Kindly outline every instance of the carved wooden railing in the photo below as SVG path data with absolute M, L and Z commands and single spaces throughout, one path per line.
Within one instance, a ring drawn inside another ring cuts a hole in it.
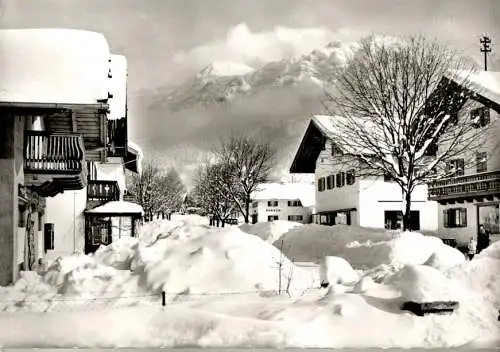
M 72 134 L 56 134 L 43 131 L 25 131 L 24 156 L 24 169 L 26 173 L 64 174 L 78 174 L 84 169 L 85 157 L 85 152 L 83 139 L 80 135 Z
M 437 200 L 458 197 L 463 197 L 481 195 L 481 196 L 498 193 L 500 192 L 500 171 L 494 171 L 492 172 L 488 172 L 449 178 L 433 182 L 428 185 L 428 198 L 431 200 Z
M 120 197 L 120 192 L 118 182 L 116 181 L 92 180 L 88 182 L 87 189 L 87 200 L 110 201 L 118 201 Z

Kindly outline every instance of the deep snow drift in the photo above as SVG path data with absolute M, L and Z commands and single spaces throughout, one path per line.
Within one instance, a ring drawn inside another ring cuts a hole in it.
M 500 245 L 494 244 L 470 263 L 456 250 L 445 246 L 440 240 L 415 233 L 395 234 L 343 226 L 328 227 L 316 225 L 287 226 L 251 225 L 221 229 L 210 228 L 202 217 L 186 216 L 170 221 L 158 221 L 143 226 L 139 239 L 123 238 L 109 246 L 99 249 L 94 256 L 76 255 L 56 260 L 42 277 L 29 272 L 13 287 L 0 289 L 0 347 L 172 347 L 189 346 L 218 347 L 440 347 L 492 345 L 500 334 L 497 316 L 500 300 Z M 461 307 L 451 315 L 419 317 L 400 310 L 401 302 L 408 300 L 456 299 Z M 328 289 L 319 289 L 319 266 L 315 266 L 316 275 L 294 263 L 269 242 L 281 240 L 289 244 L 288 253 L 301 253 L 307 259 L 320 257 L 322 277 L 327 277 L 331 284 Z M 167 305 L 162 307 L 160 293 L 166 291 Z

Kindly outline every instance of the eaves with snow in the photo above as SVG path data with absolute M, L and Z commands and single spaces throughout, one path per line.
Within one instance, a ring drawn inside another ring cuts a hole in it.
M 111 96 L 108 102 L 110 111 L 108 115 L 108 120 L 113 120 L 120 119 L 126 116 L 127 102 L 127 60 L 125 56 L 121 55 L 111 55 L 110 62 L 110 70 L 111 74 L 109 91 Z
M 144 211 L 142 207 L 138 204 L 126 201 L 112 201 L 104 204 L 95 208 L 84 211 L 88 214 L 113 214 L 132 215 L 134 214 L 139 215 L 143 215 Z
M 315 188 L 314 184 L 302 183 L 264 183 L 258 185 L 257 190 L 252 196 L 252 199 L 256 201 L 266 200 L 300 200 L 300 201 L 304 207 L 311 207 L 315 205 Z
M 0 30 L 0 101 L 4 102 L 80 104 L 95 104 L 97 101 L 108 97 L 109 81 L 108 77 L 110 50 L 106 38 L 101 34 L 89 31 L 70 29 L 45 29 L 12 29 Z
M 500 105 L 500 72 L 492 71 L 486 71 L 472 72 L 460 70 L 452 70 L 446 76 L 447 78 L 459 84 L 463 84 L 467 85 L 467 88 L 489 100 L 499 105 Z

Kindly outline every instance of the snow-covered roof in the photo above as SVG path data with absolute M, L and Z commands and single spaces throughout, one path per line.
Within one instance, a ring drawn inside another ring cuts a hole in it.
M 346 139 L 345 133 L 342 137 L 342 131 L 346 132 L 346 126 L 349 126 L 349 121 L 347 121 L 345 117 L 337 115 L 314 115 L 311 120 L 321 132 L 327 137 L 334 140 L 336 139 L 342 141 Z M 351 143 L 346 143 L 338 146 L 345 152 L 353 154 L 370 154 L 373 152 L 354 141 Z M 357 129 L 362 126 L 367 129 L 367 123 L 371 123 L 367 120 L 360 120 L 354 123 L 354 128 Z M 373 126 L 374 133 L 376 133 L 377 127 Z M 348 131 L 348 135 L 352 134 L 352 131 Z
M 500 105 L 500 72 L 492 71 L 486 71 L 472 72 L 460 70 L 452 70 L 446 77 L 453 80 L 458 83 L 467 82 L 467 88 L 469 88 L 475 92 Z
M 108 119 L 113 120 L 122 118 L 126 116 L 127 82 L 127 60 L 125 56 L 121 55 L 111 55 L 110 64 L 111 69 L 110 92 L 113 96 L 109 101 L 109 106 L 110 112 L 108 115 Z
M 113 201 L 105 203 L 105 204 L 92 209 L 86 211 L 87 213 L 100 214 L 98 213 L 107 214 L 113 213 L 120 214 L 144 214 L 143 208 L 138 204 L 126 201 Z
M 110 54 L 108 42 L 102 34 L 89 31 L 69 29 L 8 29 L 0 31 L 0 102 L 92 104 L 98 100 L 107 98 L 109 83 L 108 75 Z
M 314 184 L 296 183 L 263 183 L 258 186 L 257 190 L 252 197 L 255 200 L 295 200 L 299 199 L 301 201 L 302 205 L 307 207 L 315 205 L 315 188 Z
M 134 153 L 137 157 L 136 161 L 137 167 L 137 172 L 140 174 L 142 170 L 142 162 L 144 159 L 144 154 L 141 148 L 135 143 L 129 140 L 127 143 L 128 143 L 128 151 Z
M 105 163 L 96 163 L 97 179 L 105 181 L 117 181 L 120 188 L 122 190 L 126 189 L 126 184 L 125 175 L 122 163 L 107 162 Z

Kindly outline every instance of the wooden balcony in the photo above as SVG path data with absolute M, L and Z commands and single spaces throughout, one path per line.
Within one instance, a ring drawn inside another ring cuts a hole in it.
M 79 190 L 84 188 L 86 184 L 86 180 L 87 170 L 85 166 L 85 152 L 83 140 L 80 135 L 72 134 L 59 134 L 49 133 L 45 131 L 26 131 L 24 142 L 24 166 L 25 184 L 34 187 L 37 193 L 44 197 L 53 196 L 66 190 Z
M 118 201 L 120 198 L 120 191 L 119 186 L 117 181 L 92 180 L 88 182 L 87 189 L 87 200 L 90 201 L 106 202 L 111 201 Z
M 428 196 L 429 200 L 433 200 L 442 203 L 452 203 L 457 202 L 462 203 L 465 201 L 471 201 L 475 199 L 480 200 L 485 199 L 493 199 L 493 197 L 500 197 L 500 171 L 494 171 L 492 172 L 488 172 L 449 178 L 433 182 L 428 185 Z

